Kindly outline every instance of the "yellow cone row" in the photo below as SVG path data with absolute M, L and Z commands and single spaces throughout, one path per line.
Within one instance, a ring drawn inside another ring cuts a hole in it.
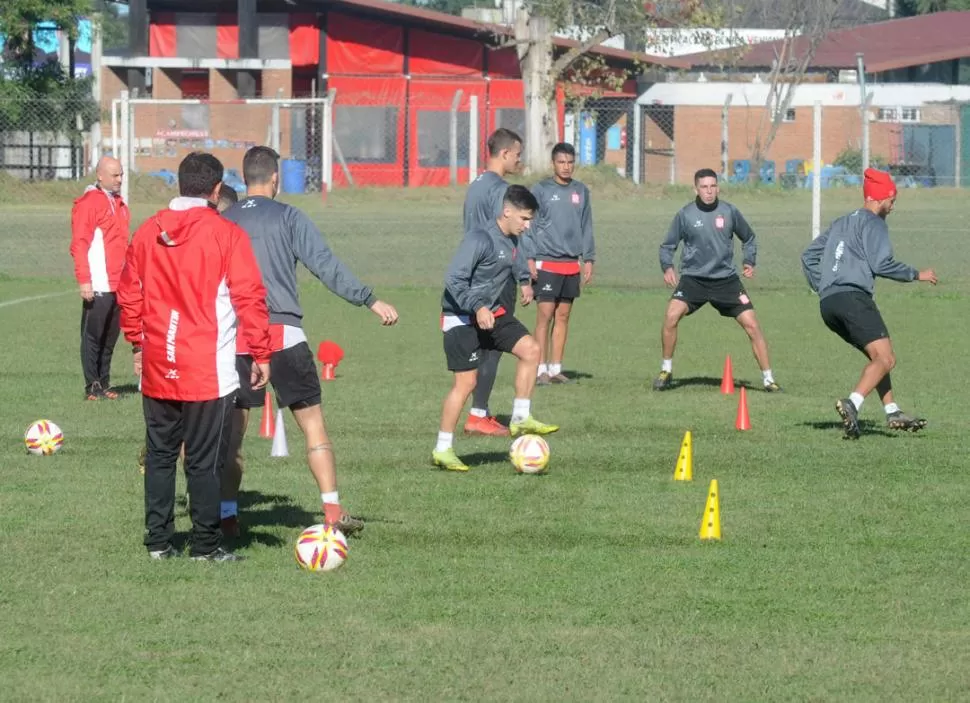
M 721 530 L 719 506 L 719 492 L 718 483 L 715 478 L 710 484 L 705 507 L 700 526 L 699 534 L 700 540 L 721 540 Z M 685 434 L 675 468 L 673 479 L 677 481 L 692 481 L 692 433 L 688 430 Z

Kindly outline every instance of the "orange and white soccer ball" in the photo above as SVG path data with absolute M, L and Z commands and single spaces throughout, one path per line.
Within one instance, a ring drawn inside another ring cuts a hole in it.
M 545 473 L 550 457 L 550 449 L 545 439 L 538 435 L 527 434 L 519 437 L 512 443 L 510 450 L 510 458 L 514 468 L 518 473 L 535 474 Z
M 348 554 L 347 540 L 343 533 L 334 527 L 323 524 L 317 524 L 305 529 L 297 539 L 295 547 L 295 557 L 298 564 L 302 569 L 313 572 L 334 570 L 338 568 L 346 561 Z
M 55 453 L 61 449 L 64 441 L 63 433 L 59 426 L 47 419 L 42 419 L 35 422 L 28 427 L 24 435 L 24 442 L 27 450 L 30 454 L 47 456 Z

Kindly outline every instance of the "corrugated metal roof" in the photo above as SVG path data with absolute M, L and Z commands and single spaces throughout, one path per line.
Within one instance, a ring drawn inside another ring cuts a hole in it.
M 511 37 L 512 29 L 508 26 L 485 23 L 461 17 L 425 9 L 382 0 L 310 0 L 313 5 L 326 5 L 336 8 L 343 6 L 364 11 L 377 16 L 388 16 L 404 18 L 431 26 L 443 27 L 474 35 L 492 35 L 498 38 Z M 638 63 L 675 68 L 687 68 L 688 64 L 681 60 L 602 46 L 597 46 L 591 52 L 621 62 L 632 64 Z M 556 36 L 553 40 L 555 47 L 566 49 L 572 48 L 578 45 L 578 41 Z
M 649 105 L 692 106 L 723 106 L 727 95 L 732 95 L 732 106 L 763 106 L 767 103 L 769 87 L 767 83 L 702 83 L 657 83 L 639 97 L 637 103 Z M 970 86 L 935 84 L 869 84 L 866 91 L 872 95 L 870 103 L 872 107 L 917 107 L 930 103 L 970 101 Z M 840 83 L 812 83 L 796 86 L 791 107 L 812 107 L 816 101 L 821 101 L 824 106 L 858 107 L 861 103 L 860 91 L 857 85 Z
M 856 52 L 864 53 L 867 73 L 875 73 L 966 57 L 970 57 L 970 11 L 949 11 L 862 25 L 830 32 L 818 46 L 812 68 L 842 69 L 856 68 Z M 703 52 L 679 57 L 694 67 L 729 65 L 741 68 L 770 68 L 782 45 L 781 41 L 759 43 L 749 48 L 739 57 L 720 51 Z M 805 36 L 794 39 L 793 52 L 795 56 L 804 55 L 808 40 Z

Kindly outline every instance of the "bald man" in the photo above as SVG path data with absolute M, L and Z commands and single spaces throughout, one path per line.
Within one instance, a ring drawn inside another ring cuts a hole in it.
M 75 200 L 72 212 L 72 236 L 70 249 L 82 303 L 81 332 L 81 361 L 85 385 L 84 395 L 87 400 L 116 399 L 119 395 L 110 387 L 110 367 L 113 351 L 119 335 L 119 310 L 115 294 L 120 279 L 129 238 L 130 211 L 120 195 L 123 173 L 120 162 L 112 157 L 102 157 L 96 168 L 97 183 L 87 187 L 81 197 Z

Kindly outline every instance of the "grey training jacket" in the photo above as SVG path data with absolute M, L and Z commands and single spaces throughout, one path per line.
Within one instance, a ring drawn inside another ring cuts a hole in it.
M 480 308 L 486 307 L 495 312 L 500 306 L 500 298 L 506 285 L 516 279 L 524 284 L 529 281 L 529 273 L 527 268 L 519 266 L 517 260 L 524 258 L 518 249 L 517 237 L 506 237 L 493 220 L 487 228 L 476 229 L 467 233 L 460 244 L 450 264 L 445 277 L 445 289 L 442 296 L 442 311 L 447 314 L 461 315 L 466 314 L 474 316 Z
M 915 281 L 918 277 L 918 270 L 895 260 L 886 223 L 883 219 L 866 209 L 861 208 L 834 221 L 827 230 L 813 241 L 803 253 L 801 259 L 803 271 L 812 290 L 819 294 L 820 299 L 840 292 L 859 291 L 872 295 L 874 291 L 874 278 L 878 276 L 904 282 Z
M 660 268 L 663 272 L 674 266 L 674 254 L 679 243 L 683 243 L 680 270 L 681 275 L 718 279 L 737 275 L 734 259 L 733 235 L 737 235 L 743 246 L 743 263 L 755 267 L 757 250 L 755 233 L 736 207 L 723 200 L 717 201 L 713 209 L 699 207 L 697 199 L 683 208 L 674 217 L 667 234 L 659 249 Z
M 306 214 L 296 208 L 262 196 L 244 198 L 224 212 L 223 216 L 239 225 L 249 235 L 266 290 L 271 323 L 301 327 L 303 314 L 298 297 L 296 263 L 300 262 L 332 292 L 352 304 L 371 306 L 377 299 L 371 288 L 364 285 L 353 274 L 333 253 L 319 230 Z
M 532 191 L 539 202 L 540 210 L 533 222 L 528 234 L 522 241 L 522 247 L 527 259 L 550 261 L 595 261 L 595 245 L 593 233 L 592 214 L 589 189 L 582 183 L 575 180 L 563 186 L 550 176 L 533 186 Z

